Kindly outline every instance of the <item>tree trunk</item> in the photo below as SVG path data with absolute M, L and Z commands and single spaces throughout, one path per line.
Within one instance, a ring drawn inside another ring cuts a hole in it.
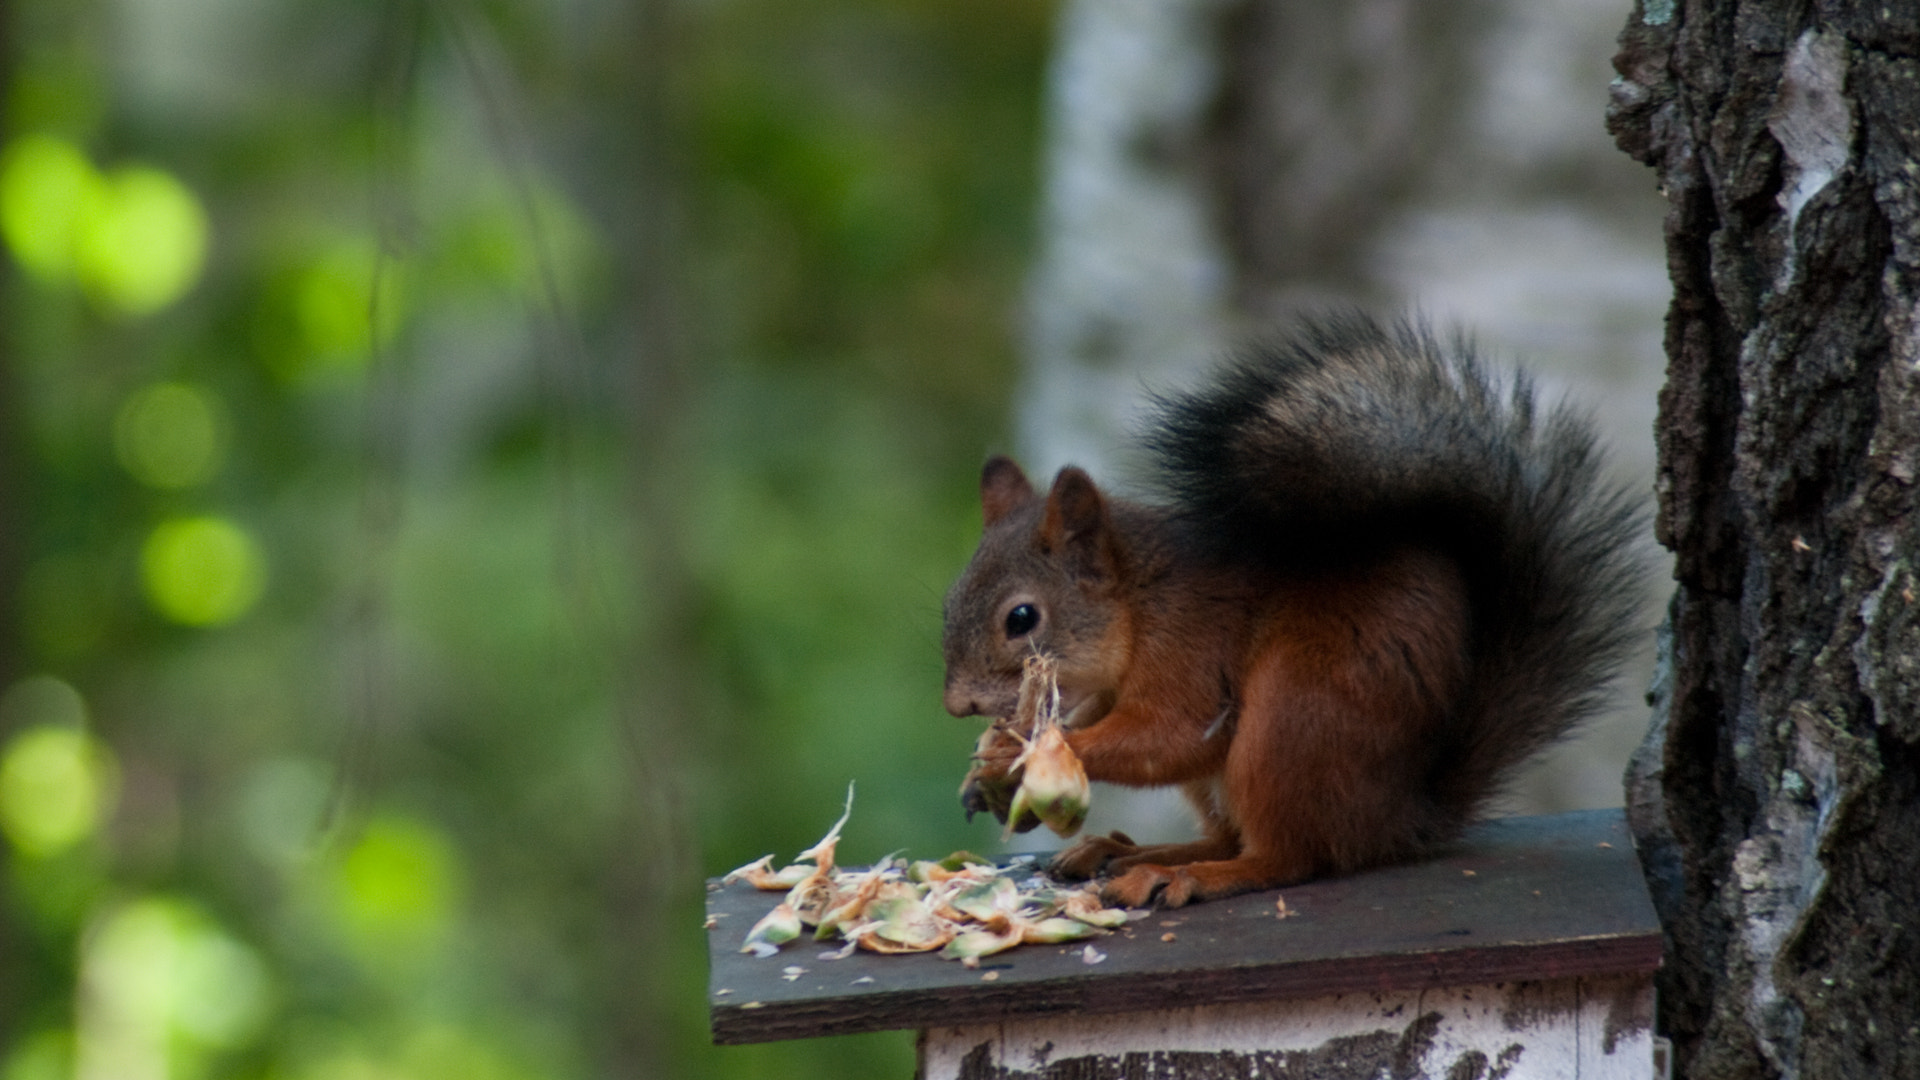
M 1908 4 L 1640 0 L 1622 36 L 1610 125 L 1621 148 L 1657 170 L 1668 201 L 1666 233 L 1674 295 L 1666 335 L 1670 367 L 1659 420 L 1658 536 L 1678 558 L 1653 731 L 1629 771 L 1629 811 L 1669 939 L 1660 1017 L 1685 1077 L 1920 1076 L 1920 674 L 1915 575 L 1920 549 L 1914 478 L 1920 459 L 1920 53 L 1920 9 Z
M 1468 46 L 1471 32 L 1497 21 L 1493 0 L 1437 5 L 1408 0 L 1329 4 L 1315 0 L 1067 0 L 1051 79 L 1041 251 L 1033 282 L 1021 440 L 1041 473 L 1070 462 L 1106 473 L 1107 448 L 1139 403 L 1142 382 L 1210 364 L 1241 334 L 1298 308 L 1385 298 L 1388 292 L 1365 268 L 1372 243 L 1416 194 L 1444 146 L 1455 141 L 1475 88 Z
M 1197 154 L 1221 81 L 1217 31 L 1234 0 L 1066 0 L 1050 77 L 1040 249 L 1031 284 L 1027 339 L 1028 379 L 1021 396 L 1020 436 L 1028 466 L 1044 475 L 1069 462 L 1109 475 L 1107 448 L 1138 399 L 1139 386 L 1148 373 L 1199 367 L 1220 351 L 1230 281 Z
M 626 46 L 598 53 L 593 88 L 628 105 L 629 124 L 614 142 L 575 147 L 585 161 L 598 154 L 618 163 L 615 186 L 598 192 L 603 218 L 616 223 L 619 273 L 631 299 L 622 322 L 608 331 L 619 343 L 603 350 L 622 367 L 610 382 L 627 418 L 629 516 L 647 614 L 641 625 L 616 627 L 625 661 L 613 675 L 631 786 L 603 890 L 602 915 L 607 932 L 599 970 L 605 986 L 599 1069 L 609 1077 L 661 1076 L 671 1068 L 662 1018 L 670 1015 L 671 921 L 683 908 L 674 905 L 700 892 L 699 862 L 682 790 L 683 732 L 697 730 L 699 656 L 683 629 L 699 619 L 681 528 L 690 394 L 687 284 L 685 162 L 673 153 L 686 134 L 674 91 L 686 73 L 674 63 L 686 45 L 684 10 L 678 0 L 639 0 L 621 23 Z M 633 849 L 649 853 L 643 860 L 626 857 Z

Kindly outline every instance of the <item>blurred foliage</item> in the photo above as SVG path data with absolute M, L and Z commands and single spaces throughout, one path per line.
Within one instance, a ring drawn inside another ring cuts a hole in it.
M 1029 0 L 419 0 L 5 0 L 0 228 L 9 270 L 0 309 L 0 583 L 8 588 L 0 648 L 0 1079 L 148 1080 L 907 1075 L 910 1033 L 718 1049 L 707 1042 L 700 879 L 770 851 L 789 858 L 833 821 L 848 779 L 859 785 L 844 858 L 990 845 L 993 825 L 961 821 L 953 792 L 975 729 L 939 712 L 938 596 L 971 547 L 977 461 L 1001 439 L 1033 187 L 1038 91 L 1051 11 Z

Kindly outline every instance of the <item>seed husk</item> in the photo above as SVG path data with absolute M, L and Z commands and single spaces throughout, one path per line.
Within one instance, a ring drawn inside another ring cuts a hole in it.
M 1023 943 L 1040 944 L 1055 944 L 1087 938 L 1101 933 L 1100 929 L 1078 920 L 1065 917 L 1051 917 L 1035 921 L 1024 921 L 1020 923 Z
M 907 874 L 909 880 L 921 883 L 939 882 L 966 875 L 971 868 L 992 868 L 992 861 L 965 850 L 955 852 L 940 860 L 920 860 L 910 863 Z
M 1059 836 L 1068 837 L 1076 833 L 1085 822 L 1090 802 L 1090 789 L 1085 769 L 1067 742 L 1061 727 L 1048 726 L 1037 735 L 1021 758 L 1024 768 L 1021 784 L 1009 813 L 1009 823 L 1030 812 Z
M 1018 777 L 1018 785 L 1006 807 L 1007 837 L 1043 823 L 1062 837 L 1071 836 L 1084 824 L 1090 799 L 1090 789 L 1083 765 L 1073 752 L 1064 735 L 1056 661 L 1041 653 L 1026 659 L 1014 715 L 1004 722 L 1004 728 L 1027 742 L 1007 776 Z M 998 722 L 982 737 L 983 748 L 1001 726 Z M 981 784 L 977 767 L 969 776 L 970 782 Z
M 1129 922 L 1125 910 L 1103 907 L 1096 887 L 1072 891 L 1060 907 L 1061 914 L 1091 926 L 1107 929 L 1117 929 Z
M 864 919 L 866 907 L 875 899 L 884 883 L 883 868 L 876 868 L 863 875 L 849 888 L 837 889 L 817 924 L 814 937 L 818 940 L 824 940 L 839 932 L 845 927 L 856 925 Z
M 1022 943 L 1024 932 L 1022 928 L 1008 921 L 999 929 L 982 929 L 969 931 L 956 935 L 941 951 L 942 958 L 961 960 L 969 966 L 975 966 L 980 958 L 1012 948 Z
M 740 951 L 753 953 L 762 958 L 776 954 L 781 946 L 799 936 L 803 927 L 799 914 L 785 901 L 777 905 L 750 930 Z
M 942 947 L 953 939 L 955 932 L 950 923 L 936 917 L 923 901 L 914 896 L 895 896 L 878 899 L 868 905 L 867 912 L 870 917 L 858 939 L 860 946 L 878 952 L 923 952 Z
M 1018 908 L 1020 902 L 1018 886 L 1011 879 L 1003 876 L 997 876 L 992 879 L 962 888 L 947 900 L 947 905 L 962 916 L 976 921 L 985 922 L 1000 914 L 1010 914 Z
M 723 885 L 739 880 L 744 880 L 756 889 L 778 891 L 790 889 L 811 874 L 815 868 L 797 863 L 775 871 L 770 867 L 775 856 L 769 854 L 756 861 L 742 866 L 730 872 L 721 879 Z

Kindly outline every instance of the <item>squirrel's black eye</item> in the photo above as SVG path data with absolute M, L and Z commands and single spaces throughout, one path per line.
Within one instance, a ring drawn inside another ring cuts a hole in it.
M 1037 607 L 1031 604 L 1021 604 L 1011 609 L 1006 618 L 1006 633 L 1009 638 L 1022 636 L 1032 631 L 1038 624 L 1040 617 Z

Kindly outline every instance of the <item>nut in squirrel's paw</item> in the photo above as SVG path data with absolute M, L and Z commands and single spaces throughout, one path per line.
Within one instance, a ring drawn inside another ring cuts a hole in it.
M 1084 823 L 1090 801 L 1090 789 L 1085 770 L 1066 739 L 1062 728 L 1056 662 L 1049 657 L 1037 654 L 1026 659 L 1018 702 L 1014 716 L 993 722 L 976 746 L 973 766 L 962 785 L 961 800 L 969 815 L 987 809 L 1008 826 L 1007 833 L 1025 832 L 1043 823 L 1063 838 L 1075 834 Z
M 1022 779 L 1009 811 L 1009 828 L 1017 832 L 1029 814 L 1064 838 L 1074 835 L 1085 822 L 1090 800 L 1090 787 L 1084 768 L 1066 741 L 1057 722 L 1044 728 L 1032 741 L 1025 756 Z

